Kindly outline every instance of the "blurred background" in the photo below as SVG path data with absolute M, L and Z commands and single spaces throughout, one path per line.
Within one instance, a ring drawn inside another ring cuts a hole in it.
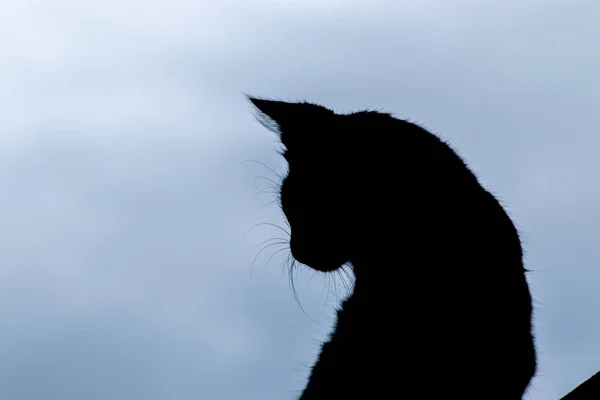
M 283 266 L 287 253 L 275 245 L 265 250 L 250 267 L 263 241 L 282 235 L 276 227 L 256 224 L 284 224 L 272 194 L 259 192 L 286 170 L 275 136 L 257 123 L 243 94 L 319 102 L 341 113 L 375 107 L 419 123 L 452 142 L 488 188 L 499 197 L 522 232 L 536 307 L 535 326 L 541 367 L 526 398 L 555 400 L 600 369 L 600 246 L 600 78 L 600 2 L 567 0 L 448 1 L 228 0 L 182 1 L 2 0 L 0 12 L 0 398 L 13 400 L 46 399 L 139 399 L 266 400 L 295 399 L 332 324 L 335 307 L 346 292 L 341 280 L 300 270 L 296 280 L 297 304 Z

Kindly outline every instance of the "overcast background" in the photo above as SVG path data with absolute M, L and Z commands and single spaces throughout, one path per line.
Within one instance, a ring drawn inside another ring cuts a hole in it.
M 294 400 L 324 339 L 344 285 L 304 271 L 297 278 L 298 297 L 308 317 L 295 301 L 281 266 L 287 254 L 279 253 L 265 266 L 277 245 L 261 253 L 252 272 L 250 267 L 262 241 L 281 235 L 276 228 L 261 224 L 243 238 L 249 227 L 259 222 L 284 223 L 270 193 L 256 196 L 255 177 L 276 178 L 267 168 L 245 159 L 258 160 L 281 174 L 285 169 L 274 136 L 256 122 L 242 92 L 291 100 L 310 99 L 342 112 L 371 106 L 418 122 L 451 141 L 472 166 L 484 184 L 501 198 L 523 234 L 536 310 L 536 331 L 541 367 L 527 398 L 555 400 L 600 369 L 600 246 L 600 77 L 600 2 L 571 0 L 445 1 L 306 0 L 286 1 L 160 1 L 2 0 L 0 12 L 0 398 L 13 400 L 46 399 Z M 259 189 L 269 182 L 257 180 Z

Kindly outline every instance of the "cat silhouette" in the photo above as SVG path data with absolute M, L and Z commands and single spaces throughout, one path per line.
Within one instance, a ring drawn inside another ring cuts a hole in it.
M 341 114 L 314 103 L 277 101 L 249 96 L 260 123 L 277 134 L 285 149 L 282 154 L 290 167 L 280 187 L 280 206 L 290 226 L 290 251 L 295 260 L 318 271 L 331 272 L 347 264 L 355 276 L 354 291 L 339 307 L 333 332 L 323 345 L 299 400 L 433 398 L 488 399 L 521 399 L 536 371 L 536 353 L 532 331 L 532 299 L 526 278 L 521 242 L 515 226 L 497 199 L 482 186 L 463 160 L 445 141 L 418 125 L 381 112 L 365 111 Z

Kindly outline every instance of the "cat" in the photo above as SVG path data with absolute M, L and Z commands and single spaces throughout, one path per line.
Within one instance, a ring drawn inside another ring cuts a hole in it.
M 522 399 L 536 370 L 536 352 L 532 327 L 532 298 L 526 278 L 521 241 L 512 221 L 495 197 L 483 187 L 461 157 L 442 139 L 416 124 L 382 112 L 368 111 L 339 114 L 318 104 L 280 101 L 248 96 L 261 123 L 278 134 L 289 169 L 279 189 L 280 205 L 290 228 L 290 252 L 295 260 L 317 271 L 331 272 L 347 264 L 354 275 L 354 290 L 339 308 L 333 332 L 323 346 L 298 400 L 433 398 L 488 399 Z

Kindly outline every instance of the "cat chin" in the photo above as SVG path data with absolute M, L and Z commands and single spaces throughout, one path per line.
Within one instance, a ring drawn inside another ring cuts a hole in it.
M 341 252 L 336 251 L 335 245 L 329 243 L 325 247 L 322 243 L 327 241 L 306 241 L 303 236 L 292 235 L 290 242 L 290 248 L 292 257 L 298 262 L 320 272 L 332 272 L 342 267 L 347 260 L 345 260 L 338 256 Z
M 325 260 L 321 259 L 317 260 L 313 259 L 309 260 L 305 258 L 301 257 L 296 257 L 293 253 L 292 255 L 295 260 L 315 270 L 322 272 L 332 272 L 340 268 L 345 263 L 332 260 Z
M 340 268 L 341 264 L 337 263 L 333 264 L 321 263 L 316 263 L 318 264 L 312 263 L 310 264 L 302 263 L 313 269 L 322 272 L 329 273 L 327 272 L 332 272 Z

